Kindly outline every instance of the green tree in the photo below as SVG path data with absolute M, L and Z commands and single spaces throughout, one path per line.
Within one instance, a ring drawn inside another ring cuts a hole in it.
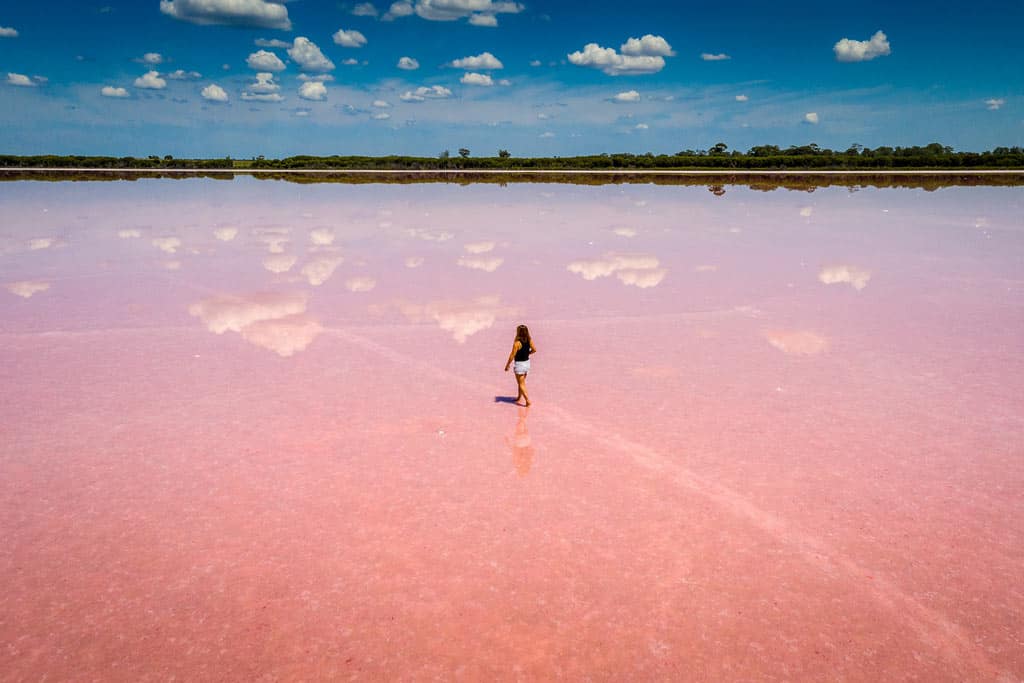
M 458 151 L 459 155 L 463 158 L 467 158 L 470 154 L 470 150 L 466 148 L 460 148 Z
M 510 153 L 508 150 L 504 149 L 500 149 L 498 152 L 498 156 L 502 159 L 506 159 L 510 157 Z

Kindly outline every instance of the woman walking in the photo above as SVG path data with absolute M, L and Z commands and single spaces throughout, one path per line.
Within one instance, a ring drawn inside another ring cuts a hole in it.
M 526 389 L 525 381 L 530 368 L 530 355 L 536 352 L 531 339 L 529 331 L 526 325 L 518 325 L 514 343 L 505 367 L 506 373 L 513 364 L 518 390 L 516 402 L 518 405 L 521 398 L 527 407 L 531 404 Z

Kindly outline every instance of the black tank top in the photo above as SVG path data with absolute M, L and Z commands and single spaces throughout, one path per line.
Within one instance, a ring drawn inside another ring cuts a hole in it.
M 514 359 L 519 362 L 529 360 L 530 354 L 530 349 L 529 344 L 523 345 L 521 340 L 519 340 L 521 345 L 519 350 L 516 353 Z

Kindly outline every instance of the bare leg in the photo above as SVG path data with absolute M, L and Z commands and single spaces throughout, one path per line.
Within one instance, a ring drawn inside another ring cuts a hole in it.
M 519 392 L 519 396 L 517 396 L 517 403 L 521 396 L 525 401 L 525 405 L 528 406 L 530 405 L 530 401 L 526 389 L 525 381 L 527 374 L 519 375 L 517 373 L 516 378 L 518 385 Z

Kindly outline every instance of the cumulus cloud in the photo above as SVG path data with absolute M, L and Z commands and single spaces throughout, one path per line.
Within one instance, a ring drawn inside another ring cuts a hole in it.
M 160 0 L 160 11 L 165 14 L 184 21 L 202 25 L 229 25 L 286 30 L 292 30 L 286 7 L 281 3 L 264 0 Z
M 464 251 L 470 254 L 480 254 L 492 251 L 496 245 L 494 241 L 482 241 L 478 242 L 468 243 L 463 246 Z
M 705 61 L 722 61 L 731 59 L 730 55 L 723 53 L 718 53 L 714 54 L 710 53 L 701 53 L 700 58 Z
M 655 257 L 647 255 L 626 255 L 610 253 L 599 259 L 572 261 L 567 267 L 568 271 L 578 274 L 586 280 L 591 281 L 604 277 L 614 275 L 625 284 L 642 288 L 654 287 L 661 282 L 667 273 L 667 270 L 659 267 L 659 260 Z
M 861 41 L 844 38 L 838 41 L 833 48 L 838 62 L 859 62 L 871 60 L 877 57 L 890 55 L 891 51 L 889 43 L 885 34 L 880 29 L 868 41 Z
M 381 100 L 374 100 L 371 106 L 378 108 L 389 108 L 391 105 L 387 101 Z
M 358 276 L 346 280 L 345 287 L 350 291 L 356 293 L 368 292 L 376 287 L 376 280 L 371 277 L 363 276 Z
M 6 83 L 10 85 L 22 87 L 35 87 L 37 84 L 30 78 L 26 75 L 12 72 L 8 72 Z
M 625 103 L 634 103 L 640 101 L 640 93 L 635 90 L 631 90 L 618 93 L 613 98 L 614 102 Z
M 1005 100 L 1002 98 L 992 98 L 985 101 L 986 106 L 987 104 L 987 109 L 993 111 L 998 110 L 1005 104 Z
M 489 87 L 495 85 L 490 75 L 471 72 L 467 72 L 460 79 L 461 84 Z
M 305 82 L 311 81 L 328 82 L 334 81 L 334 77 L 329 74 L 317 74 L 313 75 L 301 73 L 298 76 L 298 80 Z
M 539 60 L 534 59 L 529 62 L 529 66 L 534 67 L 538 67 L 542 66 L 542 62 Z
M 470 25 L 492 27 L 497 26 L 497 14 L 513 14 L 521 12 L 524 8 L 519 2 L 497 0 L 418 0 L 413 8 L 418 17 L 433 21 L 454 21 L 464 18 L 468 18 Z M 394 3 L 388 13 L 394 16 L 403 16 L 395 12 L 397 5 L 409 5 L 409 3 Z M 399 12 L 406 12 L 406 7 L 399 7 Z
M 740 94 L 735 96 L 735 101 L 740 102 L 745 102 L 749 100 L 748 96 L 744 94 Z
M 367 2 L 363 2 L 355 5 L 351 11 L 351 14 L 355 16 L 359 16 L 378 17 L 378 11 L 372 3 Z
M 231 241 L 238 235 L 238 229 L 234 227 L 222 227 L 214 230 L 214 235 L 216 239 L 226 242 Z
M 310 232 L 310 241 L 313 245 L 322 246 L 327 246 L 332 244 L 335 239 L 335 235 L 331 230 L 324 228 L 319 228 Z
M 613 48 L 602 47 L 596 43 L 587 43 L 582 51 L 577 51 L 567 55 L 569 62 L 578 66 L 597 68 L 609 75 L 634 75 L 655 73 L 663 69 L 665 65 L 664 57 L 659 55 L 626 55 L 620 54 Z
M 158 72 L 154 70 L 155 71 L 150 71 L 134 80 L 134 86 L 141 89 L 166 89 L 167 81 L 160 77 Z
M 125 98 L 129 97 L 129 93 L 126 89 L 122 87 L 105 86 L 101 88 L 100 94 L 105 97 L 118 98 Z
M 391 118 L 390 114 L 386 112 L 377 112 L 371 116 L 372 119 L 381 121 L 383 120 L 387 120 Z
M 228 95 L 224 89 L 218 85 L 214 84 L 210 84 L 202 89 L 201 94 L 203 99 L 214 102 L 227 102 L 229 99 Z
M 248 100 L 278 102 L 283 100 L 283 97 L 279 94 L 280 86 L 274 82 L 274 75 L 269 72 L 260 72 L 256 74 L 256 81 L 248 86 L 241 96 L 243 100 Z
M 843 264 L 826 266 L 822 268 L 818 275 L 819 281 L 825 284 L 849 284 L 858 291 L 863 290 L 867 285 L 872 275 L 871 271 L 856 266 Z
M 309 262 L 302 268 L 301 273 L 312 286 L 320 286 L 331 277 L 339 265 L 343 262 L 343 258 L 339 256 L 328 256 L 327 255 L 317 257 Z
M 623 55 L 632 56 L 673 56 L 676 54 L 668 43 L 663 37 L 647 34 L 640 38 L 630 38 L 620 47 L 620 51 Z
M 147 52 L 137 61 L 151 65 L 157 65 L 162 64 L 165 60 L 164 56 L 159 53 L 153 52 Z
M 489 52 L 485 52 L 476 56 L 469 56 L 451 61 L 451 66 L 461 69 L 472 70 L 490 70 L 503 69 L 504 67 L 502 62 Z
M 254 44 L 259 47 L 282 48 L 289 48 L 292 44 L 291 42 L 278 39 L 268 39 L 258 38 L 254 40 Z
M 180 69 L 163 75 L 165 78 L 173 80 L 197 80 L 203 77 L 201 73 L 194 71 L 187 71 Z
M 51 285 L 47 282 L 41 281 L 19 281 L 6 284 L 5 287 L 11 293 L 27 299 L 32 297 L 35 294 L 49 289 Z
M 649 129 L 649 125 L 645 123 L 639 123 L 635 125 L 634 129 L 637 130 L 647 130 Z
M 515 315 L 518 311 L 513 307 L 503 306 L 498 296 L 484 296 L 468 301 L 441 301 L 425 304 L 398 303 L 399 310 L 410 322 L 417 323 L 434 322 L 441 329 L 452 334 L 453 340 L 462 345 L 470 336 L 493 326 L 498 317 Z
M 442 99 L 452 97 L 452 91 L 445 87 L 438 85 L 433 86 L 421 86 L 412 91 L 407 91 L 400 96 L 401 100 L 407 102 L 421 102 L 427 99 Z
M 297 261 L 297 256 L 293 255 L 277 254 L 270 254 L 263 259 L 263 265 L 266 270 L 275 273 L 281 273 L 289 271 L 293 267 Z
M 316 72 L 329 71 L 335 68 L 334 63 L 323 54 L 318 46 L 306 37 L 299 36 L 295 38 L 293 47 L 288 50 L 288 54 L 292 60 L 298 64 L 304 70 Z
M 299 97 L 306 100 L 315 101 L 321 101 L 325 99 L 327 95 L 327 90 L 324 84 L 318 81 L 310 81 L 302 84 L 298 91 Z
M 504 259 L 500 257 L 474 257 L 462 256 L 457 261 L 458 265 L 466 268 L 488 272 L 492 272 L 502 265 Z
M 348 30 L 340 29 L 332 35 L 334 43 L 344 47 L 353 48 L 361 47 L 367 44 L 367 40 L 363 34 L 357 30 Z
M 247 66 L 254 70 L 262 72 L 278 72 L 282 71 L 286 68 L 284 63 L 275 53 L 261 49 L 249 55 L 246 61 Z
M 810 112 L 805 114 L 804 118 L 804 122 L 811 124 L 819 124 L 819 115 L 815 112 Z
M 9 27 L 4 27 L 0 26 L 0 37 L 13 38 L 18 37 L 19 33 L 16 29 Z
M 403 70 L 414 70 L 418 69 L 420 65 L 416 59 L 407 56 L 403 56 L 398 60 L 397 67 Z
M 826 338 L 814 332 L 805 330 L 785 331 L 774 330 L 765 333 L 766 340 L 775 348 L 787 354 L 794 355 L 813 355 L 821 353 L 828 349 L 829 343 Z
M 415 11 L 412 5 L 412 3 L 406 0 L 400 0 L 392 3 L 387 13 L 382 16 L 382 21 L 390 21 L 397 18 L 413 15 Z

